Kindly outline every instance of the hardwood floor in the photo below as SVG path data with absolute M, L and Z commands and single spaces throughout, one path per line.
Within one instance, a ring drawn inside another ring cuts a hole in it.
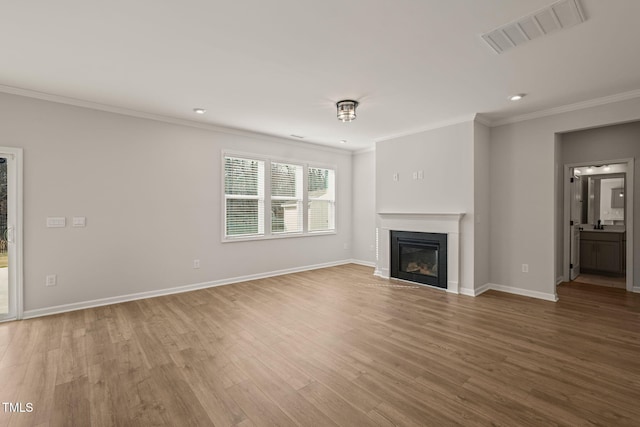
M 573 281 L 582 283 L 602 286 L 613 287 L 621 289 L 626 289 L 626 277 L 614 277 L 598 275 L 588 274 L 581 274 Z
M 512 426 L 569 425 L 639 425 L 640 410 L 640 296 L 615 289 L 575 283 L 559 286 L 560 302 L 554 303 L 490 291 L 476 298 L 448 294 L 438 290 L 374 278 L 370 268 L 348 265 L 162 297 L 119 304 L 0 325 L 0 402 L 32 403 L 33 412 L 0 412 L 0 425 L 22 426 L 195 425 L 238 426 L 350 426 L 499 425 Z

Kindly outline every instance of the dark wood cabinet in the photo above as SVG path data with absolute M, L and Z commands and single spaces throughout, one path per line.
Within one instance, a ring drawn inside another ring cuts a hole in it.
M 625 267 L 624 256 L 625 251 L 624 244 L 624 233 L 606 232 L 594 232 L 584 231 L 581 233 L 580 254 L 580 268 L 582 272 L 591 273 L 624 274 Z

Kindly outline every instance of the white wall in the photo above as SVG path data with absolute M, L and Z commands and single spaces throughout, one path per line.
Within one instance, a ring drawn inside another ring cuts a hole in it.
M 491 222 L 490 227 L 491 279 L 493 283 L 517 289 L 533 296 L 547 297 L 555 295 L 555 279 L 563 273 L 556 270 L 557 234 L 562 233 L 557 224 L 562 211 L 557 205 L 559 200 L 556 184 L 556 171 L 560 160 L 557 156 L 556 133 L 565 132 L 631 121 L 640 119 L 640 98 L 627 100 L 496 127 L 491 129 Z M 521 268 L 522 263 L 529 263 L 529 273 L 522 273 Z
M 462 290 L 468 292 L 474 285 L 474 121 L 466 122 L 376 143 L 376 212 L 466 213 L 461 223 L 460 286 Z M 414 180 L 412 173 L 419 171 L 424 171 L 424 180 Z M 393 173 L 399 173 L 399 180 L 394 182 Z
M 351 258 L 350 250 L 343 248 L 351 243 L 352 155 L 346 151 L 315 148 L 311 145 L 258 136 L 252 137 L 176 125 L 0 93 L 0 146 L 22 147 L 24 151 L 24 288 L 25 311 L 92 300 L 319 264 L 337 262 Z M 225 149 L 337 165 L 338 233 L 333 235 L 246 242 L 222 243 L 221 153 Z M 46 216 L 87 216 L 87 228 L 45 228 Z M 44 281 L 47 274 L 58 274 L 58 286 L 45 288 Z M 192 259 L 201 259 L 201 269 L 192 269 Z
M 640 122 L 635 122 L 568 133 L 561 135 L 561 148 L 562 164 L 579 163 L 587 163 L 600 160 L 609 160 L 629 158 L 635 158 L 634 183 L 635 192 L 637 195 L 640 188 Z M 640 197 L 634 197 L 634 265 L 640 266 L 640 217 Z M 562 233 L 558 237 L 558 246 L 561 250 L 558 254 L 559 262 L 562 263 L 562 252 L 563 244 Z M 637 286 L 640 282 L 640 278 L 636 277 L 633 283 Z M 562 213 L 565 206 L 561 205 L 559 209 Z M 559 190 L 562 190 L 562 183 L 559 183 Z
M 490 173 L 491 169 L 490 158 L 490 129 L 486 126 L 478 122 L 474 122 L 474 216 L 475 220 L 474 229 L 474 289 L 477 290 L 490 282 Z
M 353 204 L 352 233 L 353 237 L 352 244 L 352 256 L 356 261 L 370 265 L 375 265 L 375 181 L 376 177 L 375 168 L 375 164 L 376 154 L 374 150 L 364 152 L 354 153 L 353 158 Z

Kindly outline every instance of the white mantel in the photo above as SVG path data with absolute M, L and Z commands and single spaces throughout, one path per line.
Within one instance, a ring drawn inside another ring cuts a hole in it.
M 447 292 L 459 294 L 460 260 L 460 222 L 465 213 L 432 213 L 410 212 L 378 212 L 378 238 L 376 268 L 374 274 L 380 277 L 389 278 L 390 264 L 390 231 L 401 231 L 435 233 L 447 234 Z

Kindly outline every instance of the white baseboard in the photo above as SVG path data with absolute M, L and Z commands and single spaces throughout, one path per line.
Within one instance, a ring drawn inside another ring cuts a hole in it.
M 490 289 L 513 294 L 529 297 L 541 299 L 548 301 L 557 302 L 558 300 L 557 295 L 524 289 L 501 285 L 495 284 L 489 283 L 491 284 L 484 285 Z
M 490 284 L 487 283 L 475 289 L 463 288 L 460 289 L 460 294 L 464 295 L 469 296 L 475 297 L 485 292 L 490 289 Z
M 563 282 L 564 282 L 564 278 L 563 276 L 559 276 L 558 278 L 557 276 L 556 282 L 556 286 Z
M 469 296 L 476 297 L 489 290 L 493 290 L 540 299 L 548 301 L 557 302 L 558 299 L 556 294 L 550 294 L 534 291 L 518 288 L 501 285 L 490 283 L 486 283 L 478 288 L 473 289 L 461 287 L 458 290 L 458 294 Z M 381 270 L 375 270 L 373 275 L 385 279 L 389 279 L 388 270 L 383 269 Z M 640 288 L 633 288 L 640 290 Z
M 383 279 L 390 279 L 390 276 L 387 269 L 380 270 L 376 269 L 373 274 L 375 276 L 379 277 Z
M 360 260 L 355 259 L 351 259 L 350 262 L 351 263 L 364 266 L 371 267 L 375 268 L 376 264 L 375 262 Z
M 636 293 L 640 293 L 640 288 L 639 286 L 635 286 L 632 288 L 632 292 Z
M 149 298 L 180 293 L 243 282 L 265 278 L 324 268 L 353 263 L 353 259 L 340 261 L 312 265 L 249 275 L 194 284 L 163 289 L 92 300 L 37 309 L 24 311 L 22 318 L 26 319 L 96 307 Z

